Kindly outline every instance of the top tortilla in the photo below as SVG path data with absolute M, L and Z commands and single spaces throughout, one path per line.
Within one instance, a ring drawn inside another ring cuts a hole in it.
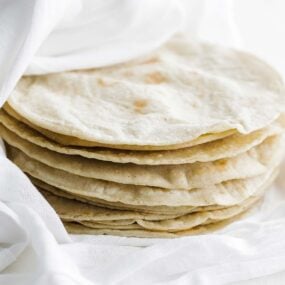
M 34 125 L 59 134 L 119 148 L 140 149 L 171 149 L 184 147 L 199 137 L 211 133 L 218 133 L 234 129 L 241 133 L 248 133 L 267 126 L 284 111 L 284 85 L 278 74 L 269 66 L 252 55 L 203 43 L 193 43 L 181 38 L 176 38 L 146 58 L 108 68 L 83 71 L 77 71 L 33 77 L 23 77 L 8 100 L 9 105 L 18 113 Z
M 25 118 L 21 116 L 6 103 L 3 108 L 7 114 L 11 117 L 35 130 L 41 134 L 48 139 L 67 147 L 72 146 L 81 146 L 90 148 L 97 147 L 109 148 L 112 149 L 127 150 L 129 149 L 142 151 L 144 149 L 148 150 L 148 147 L 144 146 L 117 145 L 112 145 L 104 144 L 96 142 L 92 142 L 80 139 L 72 136 L 68 136 L 56 133 L 40 127 L 33 124 Z M 190 147 L 218 140 L 227 137 L 237 132 L 234 130 L 227 130 L 227 131 L 216 133 L 210 133 L 202 135 L 191 141 L 186 144 L 177 145 L 165 147 L 167 148 L 176 150 L 179 147 Z M 152 150 L 161 149 L 166 148 L 164 147 L 157 147 L 152 146 Z

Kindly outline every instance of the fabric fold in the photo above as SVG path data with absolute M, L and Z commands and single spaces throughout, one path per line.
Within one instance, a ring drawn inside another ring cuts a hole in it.
M 176 240 L 131 238 L 96 236 L 69 236 L 54 211 L 34 187 L 24 173 L 5 157 L 4 147 L 0 139 L 0 266 L 0 284 L 11 285 L 112 284 L 226 284 L 263 276 L 283 271 L 285 267 L 285 224 L 284 167 L 275 188 L 270 191 L 259 211 L 247 218 L 233 224 L 218 233 L 201 236 L 180 238 Z M 101 1 L 74 0 L 70 1 L 42 0 L 3 0 L 0 5 L 0 25 L 1 35 L 0 58 L 0 107 L 4 103 L 20 77 L 24 74 L 41 74 L 66 70 L 96 67 L 119 63 L 132 59 L 158 47 L 180 29 L 185 12 L 175 0 L 146 0 L 141 3 L 125 0 L 119 2 L 115 0 Z M 200 31 L 203 37 L 209 37 L 206 23 L 210 16 L 211 23 L 215 23 L 216 17 L 207 10 L 203 18 L 194 8 L 193 17 L 188 17 L 189 22 L 202 19 L 192 32 Z M 221 27 L 227 29 L 227 21 L 221 20 Z M 196 2 L 199 11 L 204 10 L 200 2 Z M 230 31 L 226 31 L 225 35 L 233 35 L 231 23 Z M 221 42 L 228 41 L 217 36 Z M 222 34 L 221 30 L 210 27 L 217 31 Z

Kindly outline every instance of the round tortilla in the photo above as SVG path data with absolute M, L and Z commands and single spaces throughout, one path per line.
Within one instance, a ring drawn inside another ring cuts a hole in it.
M 246 135 L 237 134 L 212 142 L 203 144 L 193 147 L 169 151 L 136 151 L 116 150 L 101 148 L 66 147 L 46 138 L 36 131 L 24 124 L 8 115 L 2 110 L 0 110 L 0 121 L 3 126 L 20 137 L 38 146 L 60 153 L 70 155 L 78 155 L 83 157 L 120 163 L 130 163 L 146 165 L 150 165 L 183 164 L 188 163 L 212 161 L 225 158 L 232 157 L 247 151 L 260 143 L 269 136 L 282 133 L 284 130 L 284 119 L 280 118 L 275 122 L 267 127 Z
M 71 173 L 81 176 L 115 182 L 125 184 L 138 185 L 142 185 L 172 189 L 187 189 L 196 188 L 219 183 L 227 180 L 240 179 L 256 176 L 266 172 L 266 167 L 282 153 L 281 138 L 277 136 L 269 137 L 261 144 L 240 155 L 231 158 L 218 160 L 217 161 L 177 165 L 163 165 L 147 166 L 131 164 L 120 164 L 85 158 L 77 156 L 72 156 L 61 154 L 36 146 L 14 134 L 0 125 L 0 134 L 8 144 L 20 150 L 30 157 L 47 165 Z
M 283 83 L 279 75 L 269 65 L 249 54 L 208 44 L 191 42 L 182 38 L 175 38 L 150 56 L 153 60 L 141 59 L 112 67 L 100 69 L 77 71 L 22 78 L 9 98 L 8 103 L 18 114 L 36 126 L 68 137 L 68 140 L 74 138 L 111 147 L 146 150 L 173 149 L 185 147 L 200 136 L 232 130 L 247 134 L 268 125 L 284 112 L 285 100 Z
M 116 149 L 123 149 L 130 150 L 128 149 L 137 150 L 143 150 L 141 149 L 149 150 L 149 147 L 140 146 L 120 145 L 119 146 L 87 141 L 75 137 L 58 134 L 35 125 L 20 115 L 11 108 L 7 102 L 3 108 L 10 116 L 19 121 L 24 123 L 31 128 L 37 131 L 47 138 L 62 145 L 69 146 L 74 146 L 97 147 L 102 147 Z M 214 133 L 210 133 L 202 135 L 191 141 L 186 144 L 176 145 L 171 147 L 167 147 L 167 149 L 176 149 L 179 147 L 189 147 L 209 142 L 217 140 L 228 136 L 237 132 L 234 130 L 226 130 L 228 131 Z M 152 150 L 159 149 L 163 149 L 163 147 L 158 147 L 151 147 Z
M 196 188 L 188 190 L 165 189 L 153 187 L 128 185 L 98 180 L 96 179 L 83 177 L 50 167 L 27 156 L 19 150 L 11 148 L 8 152 L 9 158 L 25 172 L 32 176 L 45 182 L 51 185 L 65 190 L 68 192 L 88 197 L 92 197 L 112 202 L 119 202 L 132 205 L 162 206 L 199 206 L 218 205 L 227 206 L 234 205 L 253 195 L 269 181 L 270 181 L 275 168 L 281 161 L 281 157 L 269 168 L 267 172 L 259 176 L 245 179 L 236 180 L 232 180 L 201 188 Z
M 231 218 L 243 212 L 253 206 L 260 198 L 263 194 L 265 189 L 257 194 L 257 195 L 249 198 L 237 205 L 216 210 L 205 211 L 201 211 L 174 217 L 169 216 L 168 218 L 160 215 L 146 215 L 136 212 L 128 212 L 105 209 L 60 197 L 44 192 L 44 196 L 60 217 L 62 220 L 70 222 L 78 222 L 84 225 L 92 228 L 111 229 L 137 229 L 142 228 L 150 230 L 160 231 L 175 232 L 192 228 L 202 224 L 207 224 Z M 115 220 L 109 220 L 113 218 Z
M 81 224 L 73 222 L 65 222 L 64 225 L 67 231 L 72 234 L 80 234 L 103 235 L 111 235 L 129 237 L 154 238 L 175 238 L 183 236 L 205 234 L 210 233 L 216 231 L 241 218 L 249 211 L 246 211 L 242 213 L 229 219 L 209 224 L 201 225 L 188 230 L 186 230 L 175 232 L 153 231 L 144 229 L 130 230 L 106 229 L 96 229 L 84 226 Z

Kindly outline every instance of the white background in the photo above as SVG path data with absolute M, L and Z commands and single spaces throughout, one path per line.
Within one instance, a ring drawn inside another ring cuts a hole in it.
M 269 61 L 285 76 L 285 0 L 234 0 L 234 16 L 242 38 L 244 47 Z

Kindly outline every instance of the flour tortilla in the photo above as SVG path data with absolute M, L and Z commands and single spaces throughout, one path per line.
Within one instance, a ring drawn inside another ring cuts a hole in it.
M 33 177 L 29 176 L 33 184 L 37 186 L 39 189 L 43 189 L 48 192 L 54 195 L 65 198 L 82 202 L 85 204 L 89 204 L 108 209 L 113 210 L 113 209 L 127 211 L 138 211 L 142 213 L 151 214 L 157 214 L 165 216 L 172 216 L 176 217 L 182 215 L 198 211 L 202 211 L 215 210 L 223 208 L 223 206 L 219 206 L 215 205 L 202 207 L 180 206 L 156 206 L 134 205 L 130 205 L 118 202 L 112 202 L 92 197 L 88 197 L 83 195 L 71 193 L 65 190 L 50 185 Z
M 74 222 L 64 222 L 64 225 L 67 231 L 71 234 L 77 234 L 100 235 L 107 235 L 118 236 L 129 237 L 152 238 L 171 238 L 180 237 L 179 233 L 172 233 L 155 231 L 151 231 L 143 229 L 137 230 L 122 230 L 114 229 L 116 230 L 110 229 L 96 229 L 82 225 L 82 224 Z M 199 234 L 206 233 L 209 226 L 207 225 L 208 226 L 203 226 L 196 228 L 198 229 L 193 229 L 189 231 L 189 235 L 194 234 Z
M 210 211 L 198 212 L 185 215 L 173 219 L 169 219 L 161 221 L 152 221 L 136 220 L 137 224 L 146 229 L 151 230 L 160 231 L 175 232 L 184 230 L 188 230 L 195 227 L 220 221 L 229 219 L 242 213 L 250 208 L 257 203 L 260 198 L 259 195 L 246 199 L 246 201 L 241 204 L 226 208 L 218 210 Z
M 247 205 L 236 206 L 217 211 L 197 213 L 194 213 L 176 218 L 177 219 L 172 219 L 160 221 L 151 221 L 137 220 L 136 223 L 127 225 L 114 225 L 116 224 L 108 225 L 90 221 L 80 221 L 79 223 L 83 225 L 91 228 L 100 229 L 117 229 L 119 230 L 142 229 L 154 231 L 170 232 L 174 233 L 186 230 L 189 230 L 198 226 L 210 224 L 221 221 L 229 219 L 242 213 L 247 210 L 251 207 L 257 203 L 257 197 L 255 197 L 255 200 L 251 200 Z M 79 222 L 74 220 L 73 222 Z
M 85 226 L 96 229 L 104 229 L 108 228 L 114 230 L 137 230 L 144 229 L 143 227 L 138 224 L 134 223 L 135 224 L 125 225 L 106 225 L 98 223 L 81 221 L 79 223 Z
M 8 152 L 10 159 L 25 172 L 34 177 L 54 186 L 76 195 L 76 194 L 88 197 L 92 197 L 113 202 L 119 202 L 132 205 L 162 206 L 200 206 L 217 205 L 228 206 L 236 204 L 253 195 L 269 181 L 275 167 L 281 162 L 281 157 L 269 168 L 267 173 L 251 178 L 239 180 L 232 180 L 202 188 L 196 188 L 189 190 L 172 190 L 154 187 L 126 185 L 77 176 L 48 166 L 30 158 L 20 151 L 12 148 Z
M 130 150 L 128 149 L 137 150 L 146 150 L 150 149 L 154 150 L 158 147 L 151 146 L 153 147 L 136 146 L 124 145 L 115 146 L 117 145 L 112 145 L 104 144 L 96 142 L 92 142 L 80 139 L 75 137 L 69 136 L 64 135 L 53 132 L 37 126 L 33 124 L 26 119 L 22 117 L 16 112 L 6 103 L 3 108 L 9 115 L 19 121 L 24 123 L 33 129 L 34 129 L 49 139 L 60 144 L 67 146 L 74 146 L 97 147 L 104 147 L 116 149 L 123 149 Z M 227 131 L 216 133 L 210 133 L 202 135 L 197 138 L 186 144 L 181 144 L 169 147 L 166 147 L 166 149 L 176 149 L 180 147 L 189 147 L 205 143 L 223 138 L 237 132 L 234 130 L 227 130 Z M 158 149 L 163 149 L 163 147 L 159 147 Z
M 98 148 L 86 148 L 66 147 L 56 143 L 46 138 L 26 125 L 14 119 L 8 115 L 2 110 L 0 110 L 0 122 L 8 129 L 20 137 L 38 146 L 60 153 L 70 155 L 77 155 L 88 158 L 92 158 L 100 160 L 109 161 L 120 163 L 131 163 L 147 165 L 183 164 L 188 163 L 212 161 L 225 158 L 231 157 L 247 151 L 260 143 L 269 136 L 283 132 L 284 128 L 284 119 L 281 118 L 273 124 L 265 128 L 246 135 L 241 135 L 239 134 L 230 136 L 224 139 L 217 140 L 217 141 L 200 145 L 195 147 L 187 148 L 171 151 L 123 151 Z
M 56 133 L 119 148 L 123 146 L 136 149 L 169 149 L 185 147 L 198 137 L 212 133 L 218 133 L 234 129 L 241 133 L 246 134 L 269 125 L 284 112 L 285 100 L 283 83 L 279 75 L 268 65 L 250 54 L 207 44 L 191 42 L 182 38 L 175 38 L 151 55 L 155 60 L 140 60 L 107 68 L 81 71 L 75 71 L 22 78 L 9 98 L 8 103 L 16 112 L 33 124 Z
M 189 214 L 181 216 L 174 218 L 161 220 L 151 221 L 152 220 L 147 221 L 138 219 L 133 223 L 121 224 L 104 224 L 96 222 L 90 221 L 84 221 L 80 220 L 79 222 L 84 225 L 88 227 L 95 228 L 108 229 L 136 229 L 143 228 L 149 230 L 159 231 L 174 232 L 191 229 L 198 226 L 212 223 L 231 218 L 247 210 L 254 205 L 260 198 L 259 196 L 248 198 L 245 202 L 242 203 L 242 204 L 226 208 L 219 210 L 199 212 Z M 79 221 L 75 218 L 70 221 L 77 222 Z
M 212 222 L 214 220 L 219 220 L 228 218 L 248 208 L 258 200 L 259 200 L 266 188 L 263 188 L 258 194 L 247 199 L 240 204 L 231 207 L 205 211 L 203 210 L 191 213 L 180 215 L 174 215 L 146 214 L 135 211 L 122 211 L 107 209 L 96 206 L 92 206 L 88 204 L 57 196 L 40 189 L 40 191 L 55 210 L 62 220 L 73 222 L 71 221 L 81 222 L 87 226 L 87 222 L 91 225 L 92 223 L 101 224 L 106 227 L 113 228 L 110 226 L 116 226 L 117 229 L 120 226 L 130 225 L 136 223 L 145 228 L 157 230 L 164 230 L 163 227 L 167 226 L 174 231 L 178 229 L 185 229 L 191 227 L 196 226 L 200 223 Z
M 191 229 L 177 232 L 173 232 L 153 231 L 143 229 L 139 230 L 122 230 L 114 229 L 116 230 L 108 229 L 96 229 L 84 226 L 80 224 L 72 222 L 65 222 L 64 225 L 66 229 L 69 233 L 76 234 L 80 234 L 103 235 L 111 235 L 129 237 L 155 238 L 173 238 L 190 235 L 206 234 L 211 232 L 216 231 L 241 218 L 248 212 L 246 210 L 245 212 L 232 218 L 222 221 L 214 223 L 198 226 Z
M 238 217 L 244 213 L 257 204 L 257 203 L 260 198 L 259 196 L 250 198 L 244 203 L 240 205 L 223 209 L 218 211 L 214 211 L 191 214 L 183 216 L 173 219 L 169 219 L 161 221 L 152 221 L 136 220 L 136 224 L 120 224 L 116 223 L 110 224 L 106 224 L 98 222 L 89 221 L 85 221 L 68 220 L 69 221 L 63 220 L 69 225 L 73 224 L 78 223 L 89 228 L 105 231 L 110 233 L 114 230 L 122 231 L 122 236 L 124 232 L 128 235 L 128 231 L 126 233 L 125 230 L 133 230 L 145 231 L 151 231 L 153 234 L 157 232 L 164 233 L 176 233 L 179 235 L 185 231 L 189 232 L 192 228 L 194 232 L 200 227 L 208 227 L 209 224 L 211 229 L 213 225 L 217 225 L 218 222 L 224 224 Z M 74 212 L 77 213 L 77 208 L 74 206 Z M 92 234 L 93 232 L 89 232 Z
M 130 164 L 119 164 L 75 156 L 70 156 L 57 153 L 37 146 L 22 139 L 0 125 L 0 134 L 8 144 L 19 149 L 32 158 L 52 167 L 66 171 L 84 177 L 93 178 L 125 184 L 138 185 L 144 185 L 172 189 L 188 189 L 202 187 L 228 180 L 246 178 L 259 175 L 266 171 L 266 166 L 270 164 L 275 158 L 272 154 L 280 155 L 273 149 L 281 149 L 281 143 L 279 139 L 270 138 L 266 139 L 263 143 L 243 154 L 228 159 L 224 159 L 212 162 L 177 165 L 151 166 L 146 166 Z
M 153 220 L 151 221 L 160 220 L 174 218 L 180 215 L 166 214 L 165 215 L 159 214 L 153 214 L 145 213 L 133 210 L 133 211 L 110 209 L 84 203 L 67 198 L 58 196 L 51 192 L 38 188 L 44 197 L 51 205 L 62 219 L 70 221 L 73 220 L 79 221 L 83 221 L 104 222 L 104 223 L 111 222 L 115 222 L 122 224 L 122 222 L 126 223 L 126 221 L 145 220 Z
M 98 221 L 95 223 L 100 224 L 107 226 L 105 225 L 130 225 L 135 223 L 137 221 L 133 219 L 127 219 L 125 220 L 120 220 L 104 221 Z M 93 220 L 92 222 L 94 223 Z

